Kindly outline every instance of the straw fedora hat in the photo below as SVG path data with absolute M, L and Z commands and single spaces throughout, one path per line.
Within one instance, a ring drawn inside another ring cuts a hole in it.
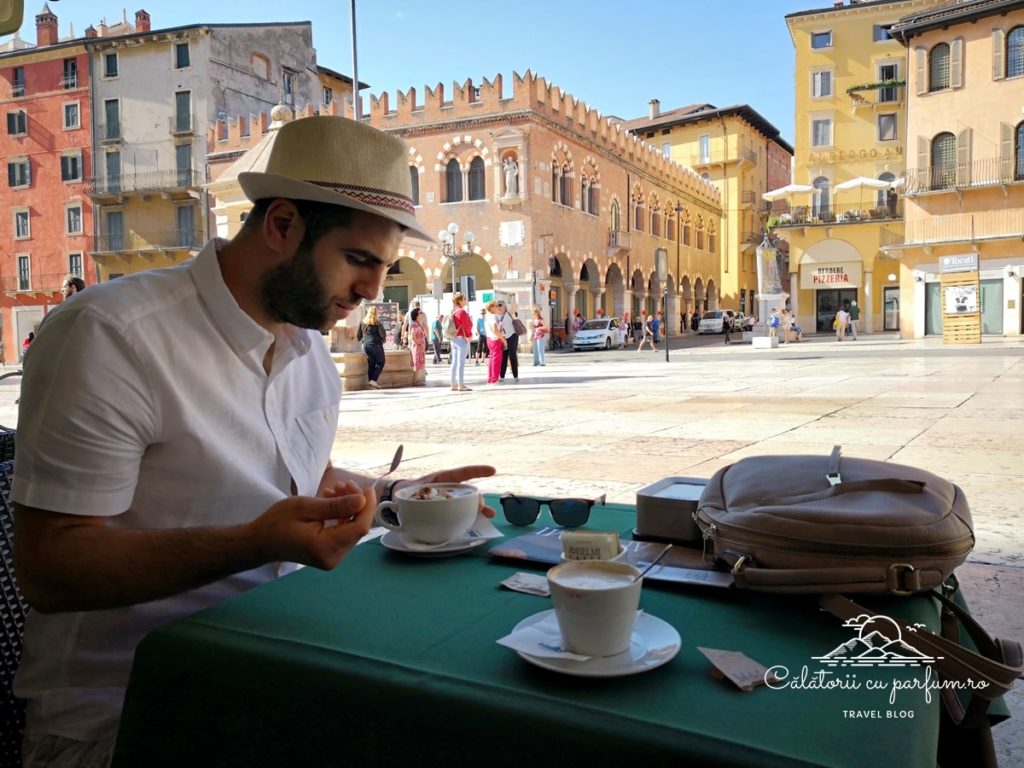
M 269 198 L 284 198 L 329 203 L 375 214 L 402 225 L 412 237 L 432 242 L 433 238 L 417 222 L 413 205 L 407 147 L 401 140 L 350 119 L 334 116 L 314 116 L 288 122 L 278 129 L 246 172 L 239 173 L 238 181 L 246 197 L 253 202 Z

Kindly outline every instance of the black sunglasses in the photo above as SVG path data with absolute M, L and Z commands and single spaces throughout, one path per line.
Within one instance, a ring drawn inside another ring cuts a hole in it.
M 563 527 L 572 528 L 582 526 L 588 521 L 591 508 L 596 504 L 604 504 L 606 496 L 602 495 L 596 500 L 578 498 L 546 499 L 515 495 L 509 493 L 499 497 L 504 515 L 510 524 L 518 526 L 532 525 L 538 518 L 542 506 L 547 505 L 555 523 Z

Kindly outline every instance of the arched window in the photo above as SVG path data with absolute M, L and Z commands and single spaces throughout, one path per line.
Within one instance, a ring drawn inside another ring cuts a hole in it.
M 571 176 L 569 167 L 567 164 L 562 167 L 561 188 L 561 201 L 562 205 L 571 207 L 573 204 L 571 188 Z
M 950 46 L 946 43 L 939 43 L 932 48 L 928 55 L 929 75 L 929 85 L 928 90 L 932 92 L 949 88 L 950 84 Z
M 595 216 L 599 214 L 599 189 L 597 183 L 592 183 L 589 192 L 589 212 Z
M 665 226 L 666 233 L 665 238 L 671 241 L 676 241 L 676 220 L 670 215 L 666 217 L 666 228 Z
M 654 236 L 661 236 L 661 215 L 659 207 L 654 207 L 651 213 L 651 234 Z
M 645 225 L 644 208 L 642 199 L 638 200 L 634 208 L 634 226 L 637 231 L 646 231 Z
M 682 230 L 682 237 L 683 245 L 690 246 L 692 235 L 692 229 L 690 220 L 688 218 L 683 221 Z
M 1017 180 L 1024 180 L 1024 122 L 1017 124 L 1015 135 L 1015 155 L 1014 178 Z
M 708 237 L 708 253 L 717 253 L 717 241 L 716 232 L 713 226 L 709 228 Z
M 558 203 L 559 199 L 560 184 L 559 181 L 559 170 L 557 165 L 552 164 L 551 183 L 551 198 L 553 202 Z
M 581 204 L 582 210 L 589 213 L 589 202 L 590 180 L 584 176 L 581 181 Z
M 613 198 L 609 212 L 609 231 L 619 231 L 621 228 L 621 214 L 618 200 Z
M 1011 30 L 1007 36 L 1006 41 L 1006 76 L 1009 77 L 1024 75 L 1024 26 L 1020 26 Z
M 696 248 L 703 251 L 705 243 L 705 233 L 703 221 L 702 219 L 698 219 L 696 233 Z
M 414 206 L 420 205 L 419 186 L 419 174 L 418 169 L 414 166 L 410 166 L 411 189 L 412 201 Z
M 887 204 L 888 189 L 881 189 L 877 191 L 877 208 L 886 208 Z M 889 172 L 884 172 L 877 177 L 882 181 L 891 182 L 895 181 L 895 177 L 893 173 Z
M 812 183 L 815 190 L 813 198 L 813 214 L 817 219 L 827 220 L 830 215 L 830 183 L 828 178 L 822 176 L 816 178 Z
M 931 153 L 931 189 L 941 189 L 953 187 L 956 179 L 956 140 L 953 133 L 947 132 L 936 135 L 932 142 Z
M 449 160 L 446 166 L 445 175 L 446 202 L 457 202 L 462 201 L 463 197 L 462 188 L 462 174 L 460 164 L 456 158 Z
M 486 197 L 485 180 L 485 167 L 484 160 L 480 157 L 476 157 L 471 161 L 468 176 L 468 200 L 484 200 Z

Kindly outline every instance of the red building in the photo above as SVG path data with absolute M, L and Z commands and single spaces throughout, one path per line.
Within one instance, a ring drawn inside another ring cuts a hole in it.
M 95 269 L 89 254 L 92 230 L 92 207 L 83 185 L 92 168 L 88 56 L 83 38 L 59 41 L 57 18 L 46 5 L 36 19 L 37 37 L 36 46 L 26 45 L 16 38 L 0 55 L 0 108 L 4 114 L 4 124 L 0 131 L 0 160 L 6 168 L 6 180 L 0 180 L 0 337 L 6 363 L 15 363 L 22 341 L 54 303 L 61 301 L 61 284 L 70 273 L 82 277 L 87 284 L 95 282 Z

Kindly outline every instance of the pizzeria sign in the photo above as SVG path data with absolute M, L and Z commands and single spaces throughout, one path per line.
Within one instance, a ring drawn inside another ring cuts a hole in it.
M 855 288 L 860 286 L 862 278 L 862 268 L 860 263 L 848 262 L 817 263 L 801 264 L 801 289 L 807 290 L 839 288 Z

